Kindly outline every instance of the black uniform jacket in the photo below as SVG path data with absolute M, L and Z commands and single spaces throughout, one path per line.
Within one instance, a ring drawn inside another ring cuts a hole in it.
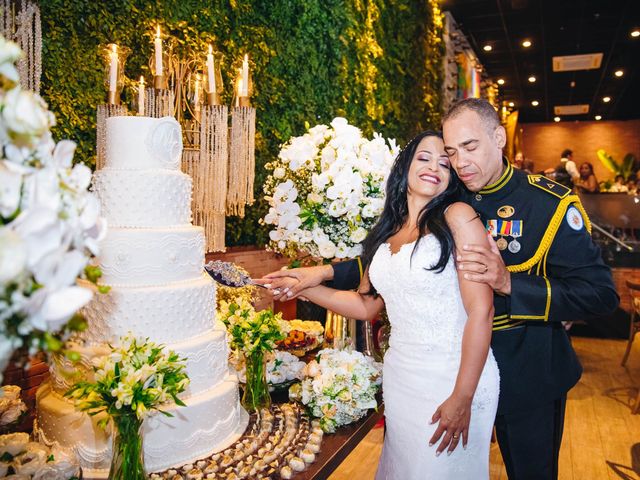
M 498 415 L 529 409 L 545 401 L 556 399 L 576 384 L 583 370 L 561 322 L 606 315 L 614 311 L 619 301 L 609 268 L 603 263 L 599 249 L 591 239 L 589 220 L 578 198 L 566 187 L 539 175 L 528 175 L 506 163 L 504 172 L 498 181 L 477 193 L 466 192 L 463 199 L 479 213 L 488 230 L 498 242 L 504 262 L 511 273 L 511 296 L 494 295 L 495 316 L 492 349 L 500 370 L 500 396 Z M 334 265 L 334 288 L 345 289 L 357 288 L 363 269 L 360 260 L 355 260 Z

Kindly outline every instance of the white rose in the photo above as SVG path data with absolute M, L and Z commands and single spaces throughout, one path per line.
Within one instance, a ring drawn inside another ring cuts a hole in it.
M 280 179 L 284 178 L 286 173 L 285 169 L 281 167 L 278 167 L 274 169 L 273 173 L 273 177 L 279 179 Z
M 355 258 L 361 255 L 363 250 L 363 248 L 361 244 L 357 244 L 359 245 L 355 245 L 350 249 L 349 253 L 348 258 Z
M 313 192 L 307 196 L 307 201 L 310 203 L 322 203 L 322 202 L 324 198 L 321 194 Z
M 325 241 L 318 245 L 320 255 L 324 258 L 334 258 L 336 251 L 336 246 L 333 242 L 329 241 Z
M 54 124 L 51 113 L 47 111 L 47 106 L 41 97 L 30 91 L 26 91 L 16 87 L 8 92 L 5 96 L 4 101 L 4 107 L 2 110 L 2 118 L 6 124 L 10 138 L 14 140 L 18 145 L 35 145 L 36 141 Z
M 22 183 L 22 175 L 18 172 L 10 170 L 2 163 L 0 163 L 0 216 L 7 218 L 16 212 L 20 204 Z
M 334 217 L 338 217 L 345 214 L 347 211 L 347 209 L 343 200 L 335 200 L 330 204 L 329 209 L 329 214 Z
M 349 252 L 349 248 L 344 242 L 340 242 L 337 247 L 335 258 L 342 259 L 347 257 Z
M 27 252 L 23 239 L 15 232 L 7 227 L 0 227 L 0 284 L 3 285 L 15 279 L 23 273 L 26 266 L 27 256 Z
M 363 228 L 362 227 L 358 227 L 355 231 L 352 232 L 350 236 L 350 240 L 354 243 L 360 243 L 365 239 L 367 235 L 367 231 Z

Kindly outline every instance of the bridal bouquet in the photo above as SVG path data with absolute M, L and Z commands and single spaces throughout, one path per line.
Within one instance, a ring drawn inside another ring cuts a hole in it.
M 44 101 L 34 93 L 20 88 L 14 63 L 22 54 L 17 45 L 0 37 L 0 305 L 0 377 L 14 350 L 26 345 L 32 355 L 38 350 L 61 351 L 67 330 L 82 329 L 82 322 L 77 318 L 70 322 L 75 312 L 91 299 L 92 291 L 76 286 L 76 278 L 83 276 L 95 283 L 100 274 L 97 268 L 88 266 L 91 258 L 98 253 L 98 244 L 105 232 L 106 224 L 100 216 L 99 201 L 88 191 L 92 170 L 81 164 L 71 165 L 76 144 L 69 141 L 53 142 L 50 129 L 56 122 Z
M 184 360 L 172 351 L 165 352 L 163 347 L 147 340 L 141 342 L 133 336 L 129 335 L 120 339 L 120 345 L 112 348 L 111 354 L 93 359 L 94 381 L 85 381 L 75 384 L 65 395 L 73 400 L 77 409 L 94 416 L 105 411 L 107 415 L 100 419 L 98 424 L 104 428 L 111 418 L 115 426 L 115 435 L 113 443 L 113 458 L 109 475 L 109 479 L 136 480 L 146 478 L 144 470 L 141 430 L 143 419 L 154 410 L 169 416 L 173 415 L 160 409 L 172 401 L 179 406 L 186 405 L 178 397 L 190 383 L 186 373 Z
M 238 299 L 233 302 L 222 301 L 218 313 L 218 318 L 226 325 L 231 347 L 244 355 L 245 372 L 246 380 L 241 404 L 249 411 L 256 411 L 270 406 L 270 398 L 267 377 L 266 353 L 274 351 L 276 347 L 276 343 L 284 338 L 283 327 L 286 322 L 282 320 L 281 314 L 275 314 L 270 310 L 256 311 L 251 303 L 243 299 Z
M 265 198 L 271 207 L 261 223 L 271 226 L 269 248 L 293 258 L 302 250 L 315 257 L 326 259 L 355 257 L 361 253 L 361 243 L 383 210 L 386 180 L 392 164 L 399 150 L 394 140 L 385 141 L 378 133 L 370 140 L 363 137 L 361 131 L 343 118 L 335 118 L 329 126 L 319 125 L 309 129 L 304 135 L 290 139 L 282 148 L 277 159 L 267 164 L 266 168 L 271 171 L 264 184 Z
M 0 478 L 9 478 L 39 480 L 78 480 L 80 473 L 79 465 L 75 458 L 70 458 L 63 453 L 49 448 L 41 444 L 29 441 L 29 436 L 25 433 L 14 433 L 0 436 Z
M 298 401 L 307 406 L 311 415 L 320 419 L 320 426 L 326 433 L 333 433 L 337 427 L 351 423 L 363 417 L 368 409 L 377 407 L 375 396 L 381 384 L 381 364 L 357 351 L 351 351 L 327 349 L 320 351 L 316 359 L 307 364 L 301 384 L 290 386 L 289 395 L 292 400 Z

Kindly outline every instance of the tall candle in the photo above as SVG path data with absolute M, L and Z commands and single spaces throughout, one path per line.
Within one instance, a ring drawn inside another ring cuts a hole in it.
M 241 90 L 241 95 L 239 96 L 246 97 L 248 96 L 248 56 L 249 55 L 245 54 L 242 67 L 242 82 L 240 92 Z
M 118 60 L 117 45 L 113 44 L 111 51 L 109 54 L 110 58 L 109 85 L 109 92 L 115 92 L 117 86 L 118 64 Z
M 141 75 L 138 87 L 138 112 L 140 116 L 144 116 L 145 114 L 145 88 L 144 77 L 142 76 Z
M 208 91 L 211 93 L 216 93 L 216 82 L 214 70 L 214 60 L 212 52 L 212 48 L 209 44 L 209 51 L 207 55 L 206 65 L 207 67 Z
M 160 37 L 160 26 L 157 26 L 157 32 L 156 37 L 154 40 L 155 58 L 155 62 L 156 76 L 163 76 L 162 48 L 162 41 Z
M 243 92 L 244 90 L 243 86 L 244 86 L 242 78 L 239 78 L 238 83 L 238 87 L 237 96 L 238 98 L 242 96 L 243 96 Z

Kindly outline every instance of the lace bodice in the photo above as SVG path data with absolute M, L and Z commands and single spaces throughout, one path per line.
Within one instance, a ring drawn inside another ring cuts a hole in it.
M 369 276 L 373 285 L 384 300 L 391 325 L 390 345 L 395 346 L 400 343 L 425 345 L 430 350 L 453 352 L 460 350 L 463 331 L 467 316 L 462 303 L 454 260 L 450 259 L 443 272 L 439 273 L 425 269 L 438 262 L 440 254 L 440 244 L 434 235 L 427 235 L 421 239 L 415 254 L 411 257 L 415 242 L 403 245 L 397 253 L 392 253 L 388 243 L 380 245 L 370 265 Z

